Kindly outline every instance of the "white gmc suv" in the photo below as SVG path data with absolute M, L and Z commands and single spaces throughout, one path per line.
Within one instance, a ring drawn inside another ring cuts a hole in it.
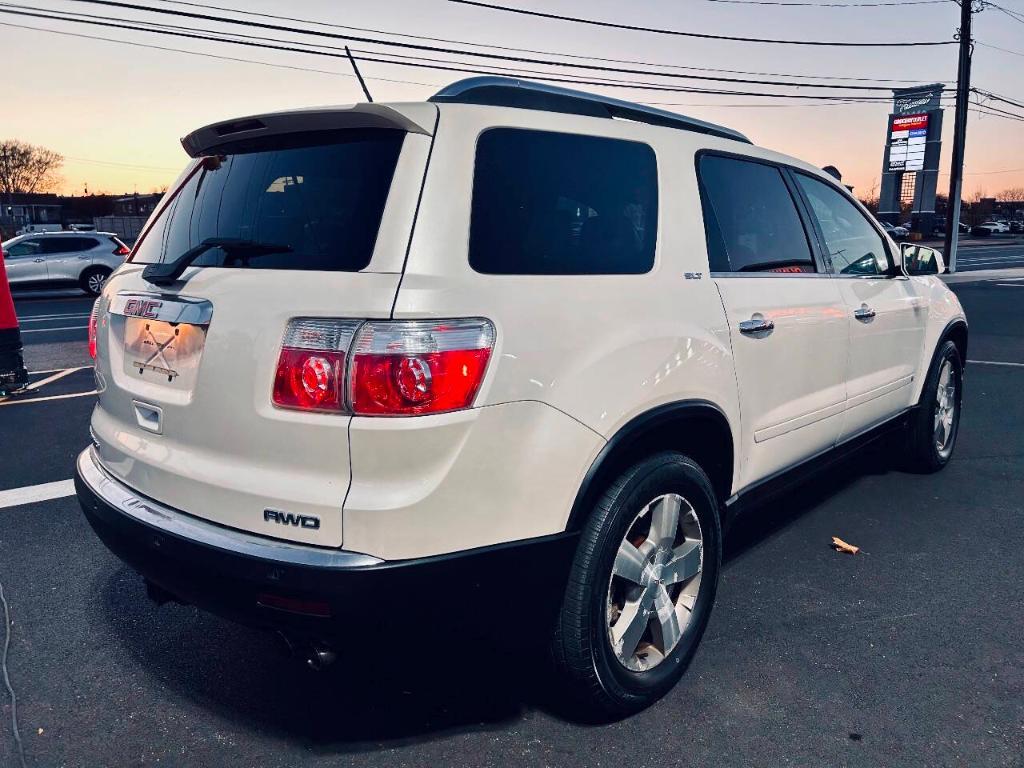
M 894 430 L 901 435 L 900 454 L 917 471 L 937 471 L 950 459 L 958 427 L 968 328 L 959 302 L 937 277 L 939 253 L 909 244 L 899 248 L 834 178 L 805 163 L 755 146 L 736 131 L 639 105 L 515 80 L 487 77 L 455 83 L 424 103 L 354 105 L 253 116 L 203 127 L 182 140 L 193 160 L 153 215 L 131 256 L 107 281 L 90 322 L 99 394 L 91 424 L 92 444 L 77 460 L 77 489 L 86 517 L 109 548 L 145 577 L 152 597 L 184 601 L 244 622 L 316 641 L 370 636 L 376 623 L 397 615 L 410 639 L 462 609 L 549 641 L 557 667 L 582 704 L 613 716 L 637 711 L 668 691 L 688 666 L 708 621 L 721 569 L 723 531 L 736 514 L 850 450 Z

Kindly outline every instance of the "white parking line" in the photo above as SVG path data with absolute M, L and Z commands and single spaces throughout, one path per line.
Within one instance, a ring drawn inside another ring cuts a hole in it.
M 1024 283 L 996 283 L 995 286 L 1006 287 L 1020 287 L 1024 288 Z
M 48 332 L 59 331 L 74 330 L 87 329 L 89 326 L 66 326 L 62 327 L 41 329 L 30 329 L 21 331 L 22 334 L 33 333 Z
M 64 394 L 38 398 L 23 399 L 9 398 L 5 400 L 0 400 L 0 407 L 37 403 L 41 402 L 81 397 L 93 395 L 97 394 L 97 390 L 92 390 L 87 392 Z
M 92 366 L 82 366 L 82 368 L 66 369 L 68 368 L 51 368 L 44 371 L 30 371 L 28 376 L 46 376 L 46 374 L 56 374 L 62 371 L 83 371 L 88 368 L 92 368 Z
M 1 491 L 0 492 L 0 509 L 71 496 L 75 494 L 75 489 L 73 479 L 59 481 Z
M 999 361 L 969 360 L 968 359 L 968 364 L 992 365 L 996 366 L 1019 367 L 1024 368 L 1024 363 L 1020 363 Z
M 20 317 L 18 319 L 19 324 L 38 322 L 42 322 L 65 319 L 75 319 L 88 318 L 90 313 L 86 313 L 84 314 L 47 315 Z
M 44 379 L 33 383 L 26 388 L 25 391 L 32 391 L 45 385 L 51 383 L 80 370 L 83 370 L 87 366 L 64 369 L 56 372 Z

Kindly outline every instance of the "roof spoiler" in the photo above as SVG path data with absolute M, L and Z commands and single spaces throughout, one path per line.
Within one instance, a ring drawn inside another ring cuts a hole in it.
M 411 104 L 391 106 L 376 104 L 359 104 L 348 106 L 315 108 L 244 117 L 212 124 L 192 132 L 181 139 L 181 144 L 191 158 L 215 153 L 218 148 L 239 140 L 273 135 L 342 129 L 379 128 L 431 135 L 436 122 L 437 108 L 426 104 Z

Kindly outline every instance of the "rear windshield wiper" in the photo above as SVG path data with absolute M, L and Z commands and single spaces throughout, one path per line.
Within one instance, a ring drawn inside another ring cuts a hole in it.
M 159 285 L 169 285 L 176 281 L 192 262 L 207 251 L 219 247 L 230 257 L 239 257 L 246 260 L 251 257 L 256 256 L 292 252 L 291 246 L 281 244 L 267 243 L 231 238 L 208 238 L 170 262 L 149 264 L 143 271 L 142 277 L 149 282 Z

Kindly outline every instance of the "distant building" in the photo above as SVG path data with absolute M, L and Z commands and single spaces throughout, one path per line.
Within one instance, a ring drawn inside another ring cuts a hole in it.
M 161 193 L 155 193 L 142 195 L 136 194 L 119 198 L 114 201 L 114 216 L 139 216 L 148 217 L 156 208 L 163 196 Z
M 0 232 L 7 236 L 30 224 L 57 225 L 62 224 L 63 207 L 60 199 L 56 194 L 36 193 L 15 193 L 0 195 Z

